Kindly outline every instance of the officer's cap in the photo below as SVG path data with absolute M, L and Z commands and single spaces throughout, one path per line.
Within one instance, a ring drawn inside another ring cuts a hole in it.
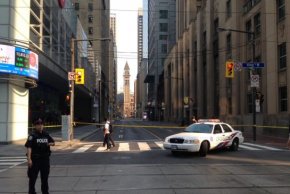
M 38 119 L 34 121 L 34 125 L 43 125 L 43 123 L 42 119 L 38 118 L 40 119 Z

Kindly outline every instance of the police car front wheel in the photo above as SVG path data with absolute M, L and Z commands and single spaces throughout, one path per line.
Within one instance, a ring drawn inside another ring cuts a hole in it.
M 209 147 L 209 145 L 207 141 L 206 141 L 202 142 L 202 143 L 200 147 L 199 154 L 201 157 L 205 157 L 207 154 Z
M 239 140 L 236 138 L 235 138 L 232 143 L 232 144 L 230 148 L 231 151 L 237 151 L 239 147 Z

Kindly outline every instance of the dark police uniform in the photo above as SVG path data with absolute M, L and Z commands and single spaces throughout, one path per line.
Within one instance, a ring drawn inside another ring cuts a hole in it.
M 25 147 L 30 148 L 31 148 L 31 155 L 32 165 L 29 169 L 28 167 L 29 187 L 29 193 L 36 193 L 35 190 L 35 183 L 39 172 L 40 170 L 41 180 L 41 187 L 42 193 L 47 194 L 48 192 L 48 177 L 50 170 L 50 164 L 49 157 L 51 153 L 50 147 L 47 143 L 54 143 L 54 142 L 53 138 L 47 133 L 48 132 L 42 131 L 42 133 L 38 132 L 34 132 L 30 134 L 25 144 Z

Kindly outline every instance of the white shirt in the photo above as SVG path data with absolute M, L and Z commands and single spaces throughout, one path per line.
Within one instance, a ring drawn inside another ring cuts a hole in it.
M 109 126 L 110 122 L 108 120 L 105 125 L 105 132 L 104 133 L 106 134 L 110 134 L 109 130 Z

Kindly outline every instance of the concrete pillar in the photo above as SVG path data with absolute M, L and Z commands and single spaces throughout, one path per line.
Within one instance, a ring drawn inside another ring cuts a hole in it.
M 28 112 L 29 90 L 23 86 L 25 86 L 24 81 L 20 82 L 14 83 L 10 81 L 1 81 L 0 84 L 0 139 L 0 143 L 11 143 L 11 142 L 27 138 L 28 132 Z

